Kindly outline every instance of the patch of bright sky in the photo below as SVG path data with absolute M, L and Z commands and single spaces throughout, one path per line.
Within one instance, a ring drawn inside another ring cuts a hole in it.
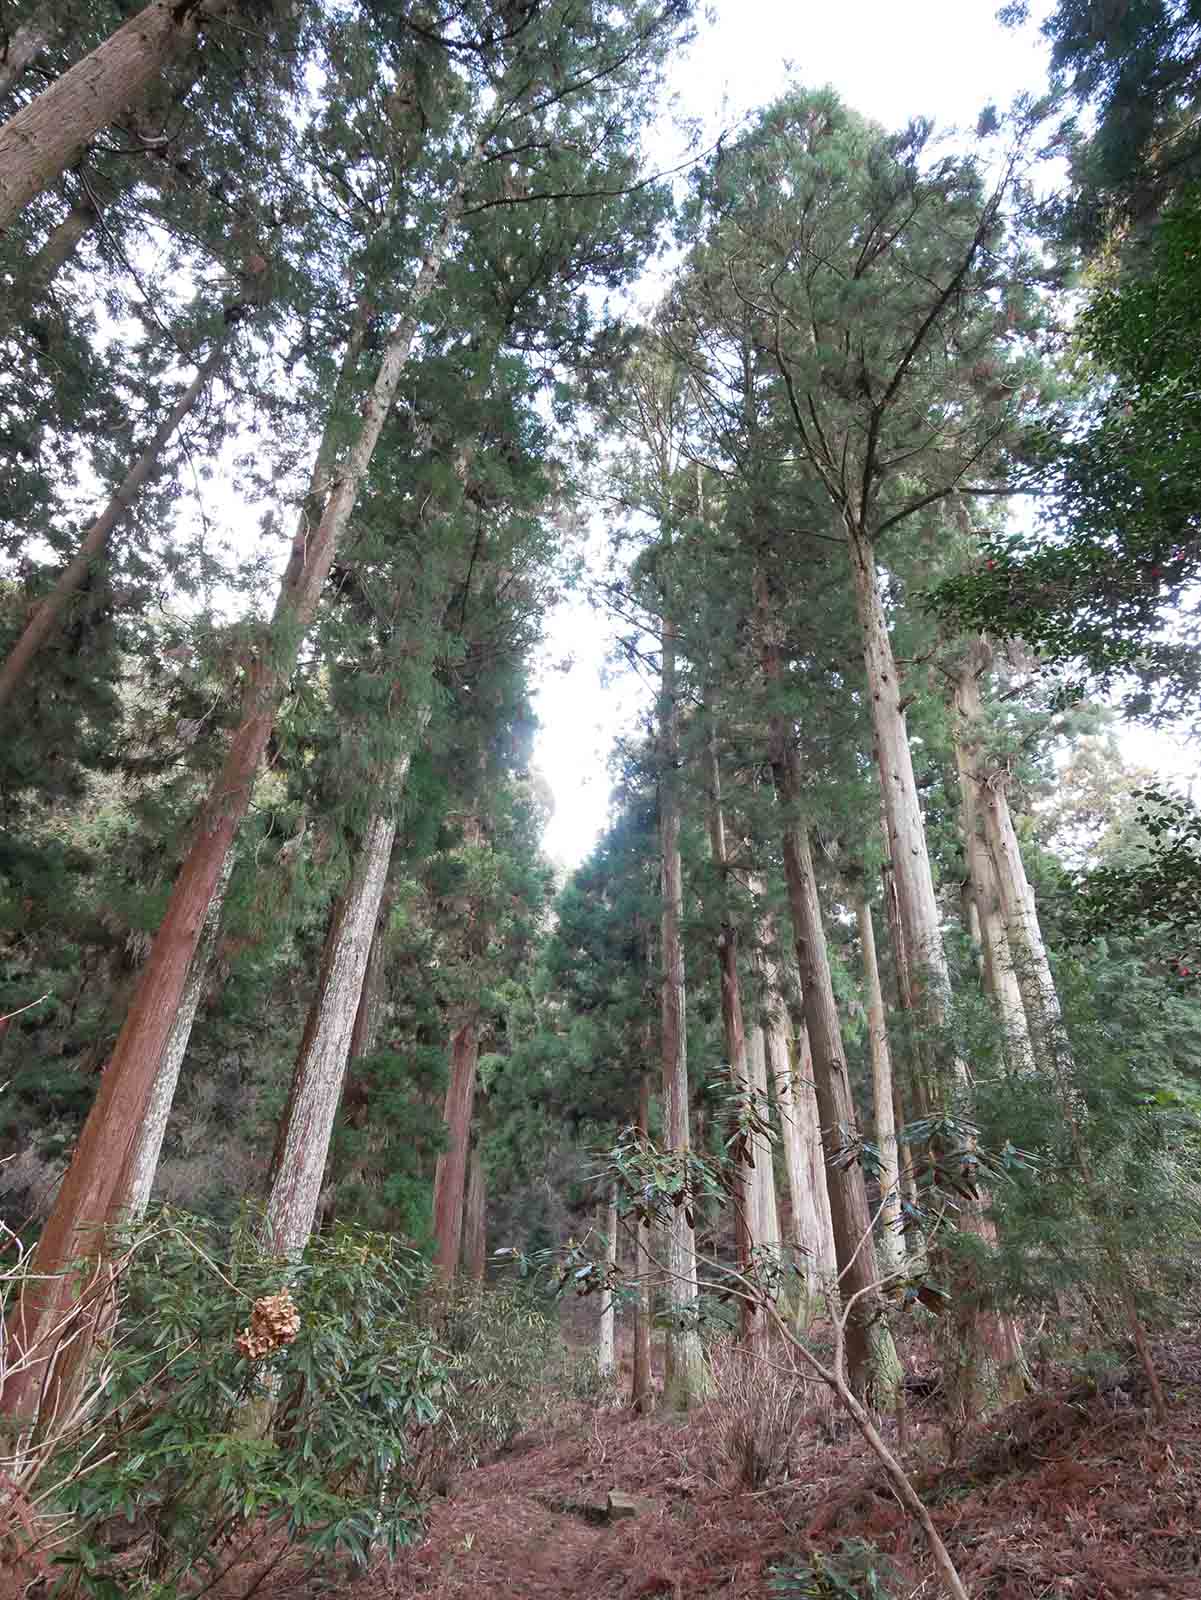
M 1020 92 L 1039 93 L 1045 87 L 1047 48 L 1036 27 L 1051 3 L 1033 5 L 1034 20 L 1022 29 L 1004 29 L 996 20 L 997 0 L 843 0 L 717 0 L 692 49 L 676 63 L 671 79 L 679 116 L 700 121 L 707 143 L 757 107 L 768 104 L 793 81 L 815 87 L 832 85 L 853 108 L 889 127 L 901 127 L 916 115 L 934 119 L 937 129 L 973 128 L 981 110 L 991 102 L 1004 110 Z M 603 680 L 612 625 L 581 602 L 567 600 L 549 621 L 546 658 L 535 704 L 541 727 L 535 758 L 555 793 L 555 811 L 544 842 L 550 857 L 566 867 L 585 858 L 608 821 L 610 784 L 606 759 L 619 732 L 629 732 L 647 696 L 630 678 Z M 679 159 L 680 141 L 667 113 L 650 147 L 665 166 Z M 633 298 L 650 298 L 654 291 L 649 281 Z

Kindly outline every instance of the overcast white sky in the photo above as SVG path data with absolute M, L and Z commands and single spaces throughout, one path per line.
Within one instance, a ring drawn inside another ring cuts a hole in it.
M 940 128 L 973 127 L 981 108 L 993 101 L 1003 108 L 1021 91 L 1038 92 L 1045 86 L 1047 51 L 1035 24 L 1018 31 L 1002 28 L 995 18 L 999 0 L 820 0 L 715 0 L 713 23 L 701 23 L 698 42 L 674 69 L 673 85 L 682 115 L 702 119 L 710 139 L 745 113 L 775 98 L 792 79 L 813 87 L 831 84 L 852 107 L 888 126 L 900 126 L 916 115 L 932 117 Z M 550 621 L 547 660 L 553 664 L 574 656 L 573 670 L 544 672 L 535 708 L 542 724 L 536 758 L 555 792 L 556 810 L 545 841 L 549 855 L 567 866 L 586 856 L 607 821 L 609 784 L 606 762 L 616 733 L 630 728 L 637 696 L 632 686 L 601 689 L 600 678 L 608 635 L 607 621 L 578 605 L 567 605 Z M 665 164 L 680 147 L 666 123 L 659 139 Z M 1050 10 L 1050 0 L 1035 2 L 1036 20 Z

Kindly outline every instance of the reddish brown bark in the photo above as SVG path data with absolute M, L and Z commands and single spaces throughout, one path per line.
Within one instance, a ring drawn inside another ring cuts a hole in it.
M 423 302 L 436 281 L 459 220 L 472 167 L 468 163 L 415 281 L 409 315 L 393 330 L 362 412 L 358 435 L 335 474 L 331 434 L 322 442 L 308 504 L 304 508 L 269 632 L 247 661 L 241 718 L 199 823 L 99 1090 L 31 1264 L 33 1269 L 7 1325 L 11 1350 L 19 1357 L 4 1390 L 3 1407 L 10 1413 L 32 1410 L 41 1385 L 44 1362 L 59 1343 L 68 1310 L 79 1303 L 78 1285 L 65 1270 L 74 1260 L 95 1255 L 100 1245 L 96 1227 L 106 1219 L 150 1095 L 156 1072 L 182 997 L 189 967 L 229 850 L 249 806 L 253 785 L 293 668 L 410 355 Z M 59 1365 L 61 1383 L 70 1383 L 90 1355 L 91 1337 L 79 1336 Z
M 126 106 L 143 94 L 176 53 L 196 43 L 205 27 L 238 13 L 237 0 L 154 0 L 0 127 L 0 231 L 8 226 L 25 205 L 62 173 L 95 134 L 117 119 Z
M 475 1020 L 469 1019 L 461 1024 L 452 1035 L 450 1076 L 444 1108 L 447 1147 L 437 1160 L 434 1189 L 435 1265 L 449 1281 L 458 1271 L 463 1225 L 463 1206 L 478 1053 L 478 1038 Z

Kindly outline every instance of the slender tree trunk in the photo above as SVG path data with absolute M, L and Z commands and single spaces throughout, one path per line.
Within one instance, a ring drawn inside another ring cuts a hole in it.
M 774 1064 L 774 1083 L 782 1130 L 782 1141 L 792 1220 L 790 1243 L 804 1255 L 808 1296 L 812 1299 L 836 1271 L 830 1208 L 807 1028 L 802 1025 L 796 1040 L 797 1063 L 793 1064 L 790 1051 Z
M 841 1295 L 846 1299 L 858 1296 L 845 1333 L 849 1379 L 858 1395 L 871 1395 L 875 1404 L 889 1404 L 901 1378 L 893 1341 L 873 1289 L 878 1273 L 863 1171 L 857 1163 L 841 1166 L 830 1165 L 842 1149 L 844 1137 L 853 1137 L 856 1123 L 809 840 L 799 812 L 801 788 L 800 766 L 788 718 L 776 713 L 769 721 L 771 759 L 780 817 L 782 851 L 822 1133 L 830 1208 Z M 762 642 L 762 668 L 769 691 L 777 689 L 781 670 L 765 586 L 757 583 L 757 609 Z
M 0 231 L 8 227 L 25 205 L 59 176 L 96 133 L 114 121 L 131 102 L 142 96 L 176 53 L 196 42 L 204 29 L 238 13 L 238 0 L 154 0 L 0 127 Z
M 316 996 L 309 1014 L 273 1156 L 264 1226 L 264 1240 L 277 1255 L 296 1257 L 306 1248 L 313 1227 L 336 1112 L 340 1100 L 354 1020 L 357 1013 L 380 904 L 386 882 L 396 828 L 394 819 L 377 816 L 369 823 L 348 884 L 335 905 L 323 955 Z
M 682 873 L 679 842 L 680 818 L 676 767 L 679 757 L 677 689 L 675 678 L 676 628 L 665 615 L 661 630 L 662 662 L 660 729 L 659 836 L 661 859 L 661 957 L 663 965 L 661 989 L 661 1049 L 666 1150 L 681 1156 L 690 1150 L 689 1099 L 685 1023 L 685 971 L 680 928 L 683 908 Z M 666 1341 L 664 1401 L 669 1408 L 685 1410 L 706 1394 L 708 1385 L 696 1318 L 698 1286 L 694 1231 L 687 1204 L 675 1207 L 666 1229 L 667 1295 L 670 1323 Z
M 27 69 L 50 43 L 56 31 L 49 19 L 35 18 L 28 23 L 19 27 L 8 36 L 0 63 L 0 99 L 8 95 Z
M 133 1221 L 141 1218 L 148 1207 L 164 1138 L 195 1019 L 218 934 L 223 903 L 235 858 L 231 852 L 211 903 L 199 943 L 189 969 L 180 1008 L 170 1032 L 143 1121 L 130 1154 L 127 1167 L 114 1206 L 114 1217 L 123 1210 Z
M 80 589 L 112 533 L 133 504 L 143 486 L 160 471 L 162 453 L 176 431 L 193 409 L 206 387 L 225 360 L 227 342 L 223 339 L 214 347 L 104 509 L 84 535 L 80 548 L 60 575 L 51 591 L 40 601 L 0 669 L 0 709 L 8 704 L 26 677 L 36 655 L 61 620 L 70 599 Z
M 760 1247 L 779 1252 L 781 1236 L 776 1193 L 772 1141 L 766 1132 L 755 1130 L 750 1138 L 754 1164 L 752 1175 L 754 1230 L 755 1243 Z M 755 1047 L 747 1050 L 750 1084 L 757 1121 L 765 1127 L 770 1126 L 771 1108 L 768 1092 L 768 1058 L 773 1046 L 769 1028 L 759 1027 L 754 1031 L 758 1036 Z
M 876 1141 L 880 1159 L 881 1215 L 882 1230 L 879 1243 L 881 1265 L 886 1273 L 896 1272 L 904 1264 L 905 1250 L 899 1227 L 901 1212 L 898 1153 L 894 1114 L 892 1062 L 877 958 L 871 906 L 865 896 L 860 896 L 856 907 L 863 960 L 872 1073 Z
M 469 1159 L 463 1230 L 463 1274 L 468 1281 L 482 1286 L 486 1271 L 486 1179 L 478 1143 L 472 1148 Z
M 985 984 L 995 1004 L 1003 1030 L 1005 1059 L 1011 1071 L 1029 1071 L 1033 1066 L 1032 1044 L 1025 1005 L 1001 906 L 1000 891 L 992 853 L 981 831 L 984 823 L 980 773 L 977 769 L 976 743 L 979 730 L 980 701 L 975 660 L 969 659 L 962 664 L 955 678 L 954 701 L 955 716 L 954 739 L 960 790 L 965 851 L 979 928 L 980 948 Z
M 789 1242 L 802 1254 L 806 1280 L 806 1305 L 813 1304 L 823 1285 L 831 1282 L 837 1272 L 820 1121 L 815 1090 L 812 1057 L 806 1025 L 802 1019 L 794 1040 L 791 1020 L 783 993 L 780 957 L 769 953 L 778 947 L 774 917 L 760 917 L 760 965 L 768 1011 L 768 1061 L 781 1127 L 781 1139 L 792 1218 Z M 803 1004 L 799 975 L 793 970 L 793 980 Z
M 924 1021 L 941 1022 L 949 992 L 949 974 L 941 939 L 940 920 L 907 731 L 901 687 L 881 598 L 872 543 L 848 522 L 849 555 L 868 686 L 888 843 L 910 967 L 910 979 Z
M 96 1251 L 95 1221 L 108 1215 L 116 1183 L 145 1111 L 159 1062 L 181 999 L 187 972 L 228 853 L 248 807 L 253 783 L 298 654 L 417 336 L 419 311 L 438 278 L 462 213 L 464 192 L 478 161 L 477 157 L 467 163 L 414 285 L 410 313 L 390 335 L 372 390 L 364 403 L 358 435 L 341 466 L 322 466 L 334 450 L 327 434 L 315 474 L 314 493 L 301 518 L 268 638 L 248 665 L 241 719 L 203 814 L 191 850 L 178 877 L 127 1018 L 31 1264 L 34 1269 L 8 1322 L 10 1346 L 21 1354 L 2 1402 L 9 1414 L 30 1409 L 40 1386 L 46 1339 L 57 1344 L 64 1314 L 78 1299 L 65 1266 Z M 70 1345 L 72 1375 L 90 1355 L 90 1340 L 81 1336 Z
M 651 1226 L 649 1222 L 639 1220 L 636 1231 L 636 1260 L 637 1298 L 635 1306 L 631 1404 L 635 1413 L 646 1414 L 652 1407 L 651 1315 Z M 638 1128 L 644 1139 L 648 1138 L 651 1089 L 651 1073 L 644 1068 L 640 1074 L 639 1087 Z M 644 1061 L 650 1059 L 650 1029 L 648 1025 L 644 1042 Z
M 478 1056 L 478 1034 L 475 1016 L 461 1022 L 452 1035 L 450 1076 L 444 1108 L 444 1121 L 447 1132 L 447 1148 L 438 1158 L 435 1171 L 434 1200 L 435 1265 L 449 1282 L 456 1277 L 460 1257 L 467 1158 L 473 1107 Z
M 385 928 L 391 897 L 386 891 L 382 901 L 374 934 L 362 991 L 353 1026 L 348 1056 L 352 1063 L 373 1055 L 377 1049 L 382 1020 L 383 1004 L 383 979 L 385 960 Z
M 611 1378 L 615 1370 L 615 1300 L 612 1290 L 604 1290 L 601 1295 L 598 1326 L 597 1365 L 601 1377 Z M 606 1263 L 611 1276 L 615 1270 L 617 1258 L 617 1237 L 618 1223 L 616 1186 L 610 1186 L 603 1210 Z
M 717 949 L 723 1029 L 732 1087 L 741 1100 L 752 1096 L 754 1091 L 745 1030 L 738 967 L 739 933 L 723 906 Z M 764 1140 L 753 1133 L 732 1146 L 732 1192 L 739 1270 L 753 1283 L 756 1276 L 755 1252 L 764 1242 L 759 1171 Z M 711 853 L 721 883 L 723 900 L 727 892 L 729 867 L 716 741 L 711 737 L 705 750 L 709 793 L 709 829 Z M 740 1302 L 740 1338 L 749 1353 L 757 1352 L 767 1331 L 763 1307 L 745 1296 Z M 763 1032 L 758 1028 L 759 1054 L 763 1056 Z
M 872 1287 L 879 1277 L 863 1172 L 856 1162 L 842 1168 L 832 1165 L 846 1137 L 853 1137 L 856 1121 L 842 1043 L 808 835 L 795 812 L 801 786 L 789 730 L 776 726 L 774 771 L 782 815 L 782 841 L 786 876 L 804 999 L 806 1024 L 812 1051 L 814 1084 L 821 1125 L 827 1183 L 840 1290 L 844 1299 L 860 1295 L 847 1327 L 848 1378 L 858 1396 L 870 1395 L 880 1407 L 890 1403 L 901 1378 L 891 1334 L 878 1314 L 881 1308 Z
M 982 798 L 984 826 L 990 853 L 995 866 L 999 897 L 1034 1052 L 1047 1064 L 1054 1055 L 1070 1063 L 1071 1052 L 1064 1028 L 1058 996 L 1041 930 L 1034 893 L 1026 875 L 1008 801 L 1005 773 L 995 773 L 987 780 Z

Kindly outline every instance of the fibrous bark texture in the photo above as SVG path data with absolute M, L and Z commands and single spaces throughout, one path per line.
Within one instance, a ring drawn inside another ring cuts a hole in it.
M 435 1173 L 433 1211 L 435 1244 L 434 1264 L 449 1282 L 457 1275 L 460 1256 L 467 1161 L 478 1058 L 478 1035 L 475 1017 L 470 1017 L 457 1027 L 452 1035 L 450 1074 L 444 1108 L 447 1147 L 438 1157 Z
M 881 1230 L 878 1249 L 882 1268 L 886 1273 L 894 1272 L 903 1265 L 905 1250 L 899 1227 L 901 1208 L 898 1154 L 894 1110 L 892 1062 L 876 950 L 872 910 L 865 896 L 857 901 L 857 915 L 863 960 L 873 1086 L 876 1142 L 880 1160 Z
M 132 1221 L 143 1217 L 150 1200 L 162 1146 L 199 1003 L 219 931 L 221 912 L 234 861 L 232 851 L 208 911 L 199 945 L 191 963 L 180 1007 L 168 1038 L 142 1126 L 131 1152 L 127 1173 L 115 1203 L 114 1214 L 123 1209 Z
M 237 0 L 154 0 L 0 127 L 0 229 L 6 228 L 25 205 L 59 176 L 96 133 L 116 119 L 128 104 L 144 93 L 175 53 L 195 43 L 205 28 L 237 14 Z
M 1006 1061 L 1012 1071 L 1029 1071 L 1034 1064 L 1029 1026 L 1002 907 L 995 863 L 983 830 L 986 805 L 978 763 L 980 699 L 976 660 L 970 659 L 962 664 L 955 678 L 954 700 L 955 718 L 954 731 L 956 758 L 960 787 L 963 833 L 974 907 L 977 914 L 984 981 L 996 1007 L 1002 1025 Z
M 264 1228 L 265 1241 L 276 1254 L 293 1257 L 301 1254 L 311 1235 L 337 1109 L 341 1096 L 350 1045 L 397 828 L 393 817 L 375 816 L 369 823 L 346 889 L 335 904 L 322 961 L 316 996 L 310 1009 L 273 1158 Z
M 852 524 L 848 523 L 849 554 L 868 688 L 887 835 L 910 968 L 910 979 L 923 1014 L 933 1021 L 941 1020 L 949 990 L 949 975 L 941 939 L 939 915 L 907 731 L 902 692 L 880 592 L 873 546 Z
M 486 1208 L 487 1190 L 486 1179 L 479 1147 L 474 1145 L 469 1157 L 463 1228 L 463 1275 L 471 1283 L 482 1284 L 486 1274 Z

